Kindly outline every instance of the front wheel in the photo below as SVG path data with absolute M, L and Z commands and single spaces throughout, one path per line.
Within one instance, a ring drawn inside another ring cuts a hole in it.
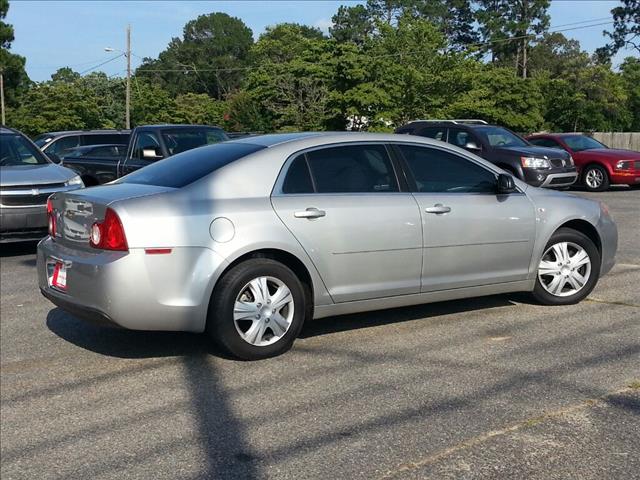
M 610 184 L 610 180 L 606 169 L 599 165 L 590 165 L 583 171 L 583 186 L 589 191 L 597 192 L 607 190 Z
M 572 229 L 562 228 L 553 234 L 546 247 L 539 263 L 535 287 L 532 295 L 541 303 L 549 305 L 565 305 L 577 303 L 586 297 L 593 289 L 598 281 L 600 270 L 600 255 L 595 245 L 586 235 Z
M 291 348 L 303 325 L 306 309 L 306 301 L 303 286 L 295 274 L 287 267 L 279 262 L 265 258 L 254 258 L 238 264 L 225 274 L 215 287 L 209 310 L 207 324 L 207 332 L 214 341 L 235 357 L 246 360 L 254 360 L 271 357 L 283 353 Z

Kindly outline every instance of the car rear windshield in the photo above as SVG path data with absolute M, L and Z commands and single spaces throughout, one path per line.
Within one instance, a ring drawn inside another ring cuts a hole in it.
M 43 164 L 48 163 L 43 154 L 30 142 L 20 135 L 16 134 L 2 134 L 0 137 L 0 166 L 21 166 Z
M 124 183 L 141 184 L 179 188 L 190 184 L 218 169 L 234 161 L 267 147 L 252 144 L 236 143 L 220 143 L 204 147 L 193 149 L 156 162 L 121 178 L 115 183 Z

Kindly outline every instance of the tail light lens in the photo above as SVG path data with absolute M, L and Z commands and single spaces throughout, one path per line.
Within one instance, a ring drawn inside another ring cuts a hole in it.
M 90 234 L 90 245 L 94 248 L 117 251 L 128 251 L 128 246 L 123 226 L 117 214 L 111 208 L 107 208 L 103 222 L 95 222 L 92 226 Z
M 46 206 L 48 222 L 48 232 L 51 237 L 55 237 L 56 235 L 57 227 L 55 215 L 53 209 L 52 203 L 50 198 L 48 198 Z

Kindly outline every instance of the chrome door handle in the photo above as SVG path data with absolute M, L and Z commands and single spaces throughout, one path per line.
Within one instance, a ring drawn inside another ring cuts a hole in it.
M 304 218 L 311 219 L 318 218 L 326 216 L 326 212 L 313 207 L 310 207 L 303 211 L 299 211 L 294 213 L 294 217 L 299 218 Z
M 429 207 L 425 208 L 425 212 L 427 213 L 440 214 L 449 213 L 451 210 L 451 208 L 438 203 L 433 206 L 434 207 Z

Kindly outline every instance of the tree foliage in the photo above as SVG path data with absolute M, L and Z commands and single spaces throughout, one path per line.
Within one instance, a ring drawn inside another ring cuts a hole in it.
M 294 23 L 271 25 L 254 42 L 251 31 L 241 20 L 220 12 L 203 15 L 185 24 L 181 38 L 173 38 L 157 59 L 146 59 L 132 78 L 132 124 L 169 123 L 219 124 L 231 131 L 356 130 L 389 130 L 415 118 L 481 118 L 525 133 L 540 130 L 640 130 L 640 60 L 630 57 L 614 72 L 606 51 L 590 57 L 575 40 L 548 31 L 548 0 L 369 0 L 363 4 L 343 6 L 337 10 L 327 37 L 317 28 Z M 0 57 L 6 72 L 11 59 L 23 76 L 17 83 L 7 77 L 10 98 L 9 119 L 11 124 L 31 134 L 63 128 L 124 128 L 124 80 L 96 72 L 83 76 L 66 67 L 56 71 L 49 81 L 30 85 L 24 73 L 24 59 L 7 52 L 14 35 L 10 26 L 0 22 Z M 632 41 L 633 15 L 624 10 L 639 0 L 621 0 L 623 10 L 616 10 L 626 26 L 625 42 Z M 0 0 L 0 16 L 4 18 L 8 1 Z
M 8 0 L 0 0 L 0 72 L 3 76 L 4 91 L 5 101 L 8 106 L 14 106 L 17 102 L 17 97 L 28 89 L 30 81 L 25 70 L 26 59 L 19 55 L 13 54 L 9 51 L 14 38 L 14 30 L 12 26 L 4 22 L 9 8 L 9 4 Z

